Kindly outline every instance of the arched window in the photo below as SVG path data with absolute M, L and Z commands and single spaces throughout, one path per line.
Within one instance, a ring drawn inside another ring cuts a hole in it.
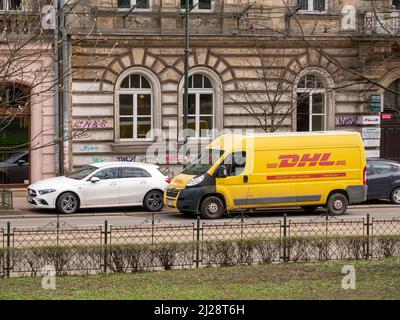
M 188 119 L 187 129 L 189 129 L 188 136 L 192 138 L 210 137 L 211 131 L 215 128 L 214 119 L 214 89 L 209 78 L 203 74 L 194 74 L 189 77 L 189 90 Z
M 123 79 L 120 85 L 118 94 L 119 100 L 119 104 L 118 108 L 119 112 L 119 136 L 120 140 L 147 140 L 152 139 L 153 119 L 153 90 L 150 81 L 144 76 L 140 74 L 130 74 Z
M 327 127 L 327 92 L 325 84 L 319 75 L 313 74 L 307 74 L 301 78 L 297 86 L 297 104 L 296 108 L 297 120 L 297 131 L 325 131 Z

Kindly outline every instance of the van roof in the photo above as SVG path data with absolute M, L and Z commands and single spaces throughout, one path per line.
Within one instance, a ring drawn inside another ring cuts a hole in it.
M 217 138 L 209 144 L 208 148 L 214 149 L 231 150 L 229 149 L 242 148 L 248 146 L 249 142 L 253 143 L 253 149 L 265 149 L 266 146 L 272 149 L 277 149 L 282 148 L 282 144 L 284 144 L 284 148 L 302 147 L 325 146 L 351 146 L 360 145 L 361 141 L 361 136 L 359 132 L 343 131 L 325 131 L 321 132 L 283 132 L 247 135 L 233 134 L 224 134 Z M 343 140 L 339 138 L 343 136 Z

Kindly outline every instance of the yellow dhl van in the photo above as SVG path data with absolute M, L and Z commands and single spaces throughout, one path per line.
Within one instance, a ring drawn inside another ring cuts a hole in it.
M 364 146 L 360 134 L 355 132 L 335 132 L 300 133 L 284 133 L 248 136 L 234 135 L 223 135 L 213 141 L 189 164 L 185 168 L 183 172 L 174 178 L 164 194 L 165 206 L 177 209 L 184 214 L 199 214 L 208 219 L 219 218 L 226 212 L 237 210 L 274 207 L 300 206 L 309 211 L 321 206 L 326 207 L 329 214 L 342 214 L 346 212 L 348 205 L 365 201 L 367 192 L 366 179 L 366 162 Z

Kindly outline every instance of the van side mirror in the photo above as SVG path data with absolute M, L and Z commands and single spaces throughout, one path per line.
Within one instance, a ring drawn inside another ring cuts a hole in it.
M 216 177 L 219 178 L 225 178 L 229 175 L 228 174 L 226 166 L 223 165 L 221 166 L 217 169 Z
M 93 177 L 89 180 L 93 183 L 96 183 L 100 181 L 100 178 L 96 177 Z

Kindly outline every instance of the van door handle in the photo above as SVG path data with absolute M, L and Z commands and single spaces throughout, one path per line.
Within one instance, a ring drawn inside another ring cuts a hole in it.
M 248 183 L 248 176 L 246 175 L 243 176 L 243 181 L 244 183 Z

